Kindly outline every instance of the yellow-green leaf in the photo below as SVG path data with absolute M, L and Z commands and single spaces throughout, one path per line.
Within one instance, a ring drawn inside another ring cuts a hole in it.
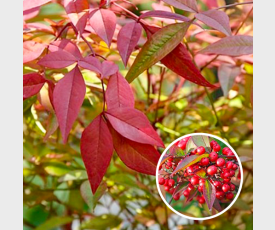
M 137 56 L 133 64 L 129 70 L 126 76 L 126 81 L 131 82 L 137 77 L 144 71 L 159 61 L 172 51 L 182 40 L 187 30 L 191 23 L 192 22 L 185 22 L 183 23 L 179 23 L 171 24 L 161 29 L 152 35 L 147 42 L 146 42 Z

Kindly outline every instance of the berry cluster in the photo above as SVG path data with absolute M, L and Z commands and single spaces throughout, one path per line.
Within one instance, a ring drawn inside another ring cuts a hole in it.
M 234 154 L 229 147 L 225 147 L 223 148 L 220 155 L 217 153 L 221 151 L 221 146 L 214 140 L 210 142 L 210 147 L 200 146 L 189 151 L 186 155 L 180 156 L 170 154 L 168 158 L 163 163 L 159 168 L 160 172 L 158 183 L 163 186 L 165 191 L 171 194 L 174 200 L 179 200 L 181 196 L 187 197 L 185 199 L 192 200 L 197 195 L 196 199 L 200 205 L 206 202 L 203 191 L 205 182 L 207 180 L 215 187 L 216 199 L 220 200 L 223 203 L 227 203 L 234 198 L 234 194 L 236 194 L 238 187 L 230 181 L 232 178 L 238 175 L 237 171 L 239 167 L 238 162 Z M 207 157 L 199 158 L 200 159 L 182 170 L 178 170 L 174 173 L 175 169 L 187 158 L 194 155 L 201 155 L 205 153 Z M 186 137 L 175 144 L 184 151 L 190 137 Z M 177 192 L 177 186 L 183 182 L 187 184 L 183 191 Z M 164 171 L 164 174 L 160 173 Z

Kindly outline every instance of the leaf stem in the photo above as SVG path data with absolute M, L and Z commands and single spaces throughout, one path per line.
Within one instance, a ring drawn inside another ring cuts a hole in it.
M 103 111 L 105 111 L 105 102 L 106 104 L 105 96 L 105 92 L 103 80 L 101 78 L 101 82 L 103 93 Z
M 165 72 L 165 68 L 161 68 L 161 72 L 159 90 L 157 102 L 155 115 L 155 119 L 154 123 L 156 123 L 158 115 L 159 105 L 161 94 L 161 92 L 162 84 Z
M 253 4 L 253 1 L 249 1 L 249 2 L 236 3 L 223 6 L 213 9 L 213 10 L 217 10 L 227 8 L 234 7 L 240 5 Z

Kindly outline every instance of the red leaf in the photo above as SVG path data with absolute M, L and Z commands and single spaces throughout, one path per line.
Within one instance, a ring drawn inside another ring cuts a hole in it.
M 38 15 L 40 8 L 40 6 L 27 10 L 23 11 L 23 20 L 25 20 L 25 21 L 30 19 Z
M 205 183 L 203 185 L 203 195 L 205 199 L 207 205 L 210 211 L 212 210 L 213 205 L 216 198 L 216 191 L 215 187 L 209 180 L 205 180 Z
M 211 10 L 203 12 L 202 12 L 195 15 L 196 18 L 204 23 L 209 26 L 213 28 L 218 30 L 228 36 L 232 36 L 230 35 L 232 34 L 229 22 L 229 18 L 225 12 L 217 10 Z
M 45 49 L 45 45 L 40 43 L 37 43 L 33 41 L 25 41 L 23 44 L 23 63 L 26 63 L 34 60 L 40 56 L 44 50 Z
M 49 68 L 59 69 L 64 68 L 73 64 L 77 61 L 77 59 L 74 55 L 67 52 L 68 51 L 58 50 L 60 51 L 53 52 L 48 54 L 44 57 L 38 61 L 38 64 Z
M 242 55 L 251 54 L 253 53 L 253 38 L 252 36 L 244 35 L 237 35 L 235 36 L 225 37 L 214 43 L 213 43 L 204 49 L 199 52 L 199 53 L 206 54 L 215 54 L 233 56 L 238 56 Z
M 123 76 L 119 73 L 112 75 L 109 80 L 108 85 L 106 92 L 106 101 L 108 109 L 109 110 L 114 108 L 123 107 L 130 107 L 134 108 L 134 98 L 133 93 L 130 87 L 130 86 Z
M 101 37 L 104 42 L 109 46 L 110 46 L 115 30 L 116 26 L 116 16 L 112 11 L 104 9 L 100 9 L 92 12 L 90 16 L 90 24 L 91 26 L 99 37 Z
M 78 115 L 79 111 L 84 99 L 86 90 L 84 81 L 82 75 L 77 66 L 68 73 L 59 81 L 55 87 L 53 94 L 53 98 L 54 106 L 56 114 L 62 135 L 64 144 L 66 142 L 69 133 Z
M 66 12 L 67 12 L 68 16 L 73 24 L 79 32 L 81 34 L 82 34 L 86 26 L 87 21 L 89 13 L 88 11 L 89 7 L 89 4 L 87 0 L 64 0 L 64 4 Z
M 120 134 L 130 140 L 145 144 L 155 145 L 157 146 L 164 147 L 163 143 L 158 135 L 152 127 L 146 116 L 141 112 L 132 108 L 128 107 L 122 107 L 118 108 L 115 108 L 107 111 L 106 114 L 113 128 Z
M 67 39 L 63 39 L 59 41 L 55 41 L 50 44 L 49 49 L 51 52 L 62 51 L 68 52 L 70 54 L 74 56 L 79 60 L 82 59 L 82 56 L 76 44 Z
M 117 153 L 120 158 L 124 163 L 126 166 L 138 172 L 147 174 L 151 175 L 155 175 L 156 173 L 156 169 L 157 165 L 160 155 L 159 153 L 153 146 L 145 144 L 141 144 L 136 142 L 131 141 L 125 138 L 120 135 L 113 129 L 110 129 L 113 131 L 111 131 L 113 139 L 114 147 Z
M 23 3 L 23 11 L 24 11 L 35 8 L 39 6 L 43 5 L 51 1 L 52 0 L 24 0 Z
M 135 22 L 131 22 L 131 23 L 126 24 L 119 32 L 117 39 L 117 47 L 120 55 L 125 66 L 126 66 L 129 58 L 131 54 L 134 50 L 140 38 L 142 31 L 142 27 L 139 23 Z
M 173 6 L 179 9 L 180 9 L 191 12 L 198 12 L 196 0 L 162 0 L 168 4 Z
M 29 73 L 31 74 L 27 74 L 23 75 L 23 99 L 26 99 L 32 96 L 37 94 L 43 86 L 46 81 L 40 74 L 36 73 Z
M 79 66 L 86 69 L 93 71 L 99 74 L 101 74 L 101 67 L 102 69 L 101 63 L 98 59 L 94 57 L 88 56 L 83 59 L 78 61 Z
M 93 120 L 90 125 L 86 128 L 82 134 L 80 148 L 81 146 L 81 154 L 87 171 L 88 177 L 93 193 L 95 193 L 109 165 L 113 152 L 112 137 L 110 133 L 107 125 L 104 121 L 101 115 Z
M 153 11 L 149 11 L 145 13 L 140 16 L 141 19 L 149 17 L 153 17 L 164 18 L 172 19 L 176 20 L 183 21 L 187 22 L 191 20 L 189 18 L 175 13 L 159 10 L 155 10 Z
M 188 51 L 184 45 L 180 43 L 176 48 L 162 59 L 161 62 L 162 63 L 171 70 L 182 77 L 196 84 L 208 87 L 216 87 L 210 83 L 202 76 L 200 72 L 193 63 L 190 55 Z M 148 35 L 149 36 L 151 35 L 150 34 L 154 33 L 159 30 L 159 28 L 150 26 L 151 27 L 146 27 L 146 31 Z
M 114 63 L 110 61 L 106 61 L 106 60 L 101 63 L 97 58 L 93 57 L 85 57 L 84 59 L 80 60 L 79 60 L 78 64 L 83 68 L 88 69 L 97 73 L 101 75 L 101 79 L 103 79 L 114 74 L 119 70 L 118 66 Z
M 227 96 L 229 91 L 232 87 L 234 83 L 235 79 L 241 72 L 241 70 L 239 66 L 235 66 L 227 64 L 221 64 L 218 69 L 218 75 L 219 81 L 221 85 L 222 90 L 225 97 Z
M 114 63 L 110 61 L 106 61 L 106 60 L 102 62 L 101 67 L 101 79 L 107 78 L 108 77 L 118 72 L 119 70 L 118 66 Z

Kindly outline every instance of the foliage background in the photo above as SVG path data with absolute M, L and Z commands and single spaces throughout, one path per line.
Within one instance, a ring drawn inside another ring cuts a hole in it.
M 50 115 L 45 109 L 47 97 L 42 92 L 39 96 L 39 101 L 34 97 L 24 101 L 24 191 L 24 229 L 76 229 L 80 227 L 88 229 L 203 229 L 247 229 L 252 229 L 253 200 L 252 161 L 243 163 L 244 173 L 244 184 L 239 198 L 232 208 L 222 215 L 214 219 L 200 222 L 187 220 L 172 213 L 164 204 L 159 197 L 155 183 L 155 177 L 140 174 L 129 169 L 114 155 L 100 190 L 94 197 L 87 182 L 87 177 L 80 153 L 79 144 L 82 131 L 102 109 L 102 97 L 98 79 L 89 71 L 82 73 L 93 90 L 87 93 L 79 116 L 70 135 L 68 144 L 63 145 L 59 129 L 47 141 L 43 141 L 47 120 Z M 163 67 L 153 66 L 147 73 L 140 76 L 131 85 L 135 94 L 136 108 L 144 112 L 152 123 L 158 130 L 163 142 L 167 145 L 177 138 L 188 133 L 199 132 L 210 133 L 222 137 L 229 142 L 239 155 L 252 157 L 252 136 L 253 132 L 252 119 L 251 91 L 253 70 L 251 57 L 230 58 L 222 56 L 205 68 L 202 73 L 212 83 L 218 82 L 218 68 L 223 63 L 230 63 L 241 67 L 241 74 L 235 78 L 234 85 L 225 98 L 221 89 L 207 91 L 202 87 L 184 80 L 170 71 L 165 72 L 162 83 L 160 73 Z M 226 10 L 234 32 L 243 23 L 239 33 L 252 35 L 252 13 L 248 14 L 251 9 L 252 5 L 245 5 Z M 198 50 L 210 43 L 220 34 L 215 31 L 202 32 L 199 36 L 194 35 L 196 28 L 192 26 L 186 37 L 190 50 Z M 27 22 L 42 22 L 46 24 L 45 18 L 57 21 L 62 19 L 63 9 L 58 3 L 52 3 L 41 7 L 39 14 Z M 125 74 L 127 70 L 123 66 L 115 48 L 108 49 L 102 42 L 96 47 L 98 52 L 119 64 L 121 73 Z M 133 1 L 139 10 L 131 9 L 137 14 L 143 10 L 153 9 L 151 1 L 140 1 Z M 46 41 L 51 38 L 42 32 L 35 32 L 33 40 Z M 195 59 L 198 66 L 202 66 L 213 56 L 201 57 L 196 54 Z M 24 66 L 24 73 L 32 72 L 30 66 Z M 219 5 L 234 3 L 234 1 L 219 1 Z M 202 7 L 208 8 L 203 1 L 198 1 Z M 63 74 L 65 70 L 61 70 L 55 75 Z M 86 49 L 84 45 L 80 44 L 81 48 Z M 158 20 L 153 21 L 160 24 Z

